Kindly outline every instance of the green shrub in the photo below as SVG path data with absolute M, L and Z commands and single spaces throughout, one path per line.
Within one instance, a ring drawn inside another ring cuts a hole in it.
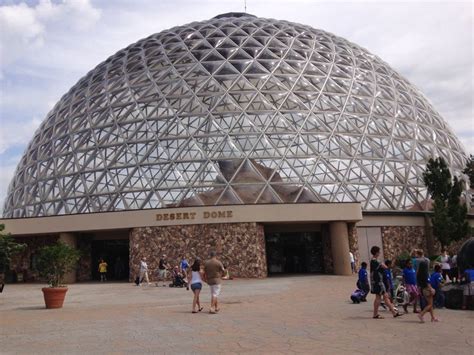
M 62 282 L 64 275 L 74 269 L 80 257 L 80 253 L 79 251 L 60 242 L 53 245 L 44 247 L 40 249 L 37 262 L 37 268 L 41 276 L 45 277 L 51 287 L 58 287 L 63 286 Z
M 3 232 L 5 228 L 3 224 L 0 224 L 0 273 L 3 273 L 9 270 L 12 256 L 21 252 L 26 248 L 26 244 L 22 243 L 16 243 L 13 237 L 9 234 Z
M 397 256 L 396 261 L 396 265 L 402 269 L 405 267 L 406 261 L 411 259 L 411 256 L 409 252 L 405 251 L 404 251 L 399 255 Z

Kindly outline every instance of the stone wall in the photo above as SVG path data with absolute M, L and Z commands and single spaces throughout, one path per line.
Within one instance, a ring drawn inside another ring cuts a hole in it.
M 395 261 L 398 256 L 403 253 L 409 253 L 414 249 L 422 249 L 426 252 L 427 248 L 425 234 L 425 228 L 422 226 L 390 226 L 388 227 L 381 227 L 383 249 L 384 257 Z
M 425 227 L 421 226 L 392 226 L 390 227 L 381 227 L 383 248 L 385 258 L 394 260 L 402 253 L 409 253 L 414 249 L 423 249 L 427 257 L 428 252 Z M 448 248 L 448 252 L 451 256 L 458 252 L 462 245 L 470 237 L 467 237 L 459 241 L 453 243 Z M 438 255 L 441 254 L 441 245 L 435 238 L 434 243 L 434 255 Z
M 130 274 L 132 279 L 138 274 L 140 259 L 145 255 L 150 270 L 149 275 L 150 279 L 155 280 L 159 260 L 162 254 L 166 254 L 169 263 L 173 266 L 177 265 L 181 256 L 185 255 L 190 263 L 197 257 L 207 259 L 210 251 L 215 250 L 223 264 L 229 269 L 231 276 L 247 278 L 262 278 L 267 276 L 267 272 L 264 231 L 263 226 L 256 223 L 224 223 L 222 224 L 196 225 L 150 227 L 133 228 L 130 234 Z
M 357 229 L 355 223 L 348 223 L 348 224 L 349 246 L 350 250 L 353 254 L 355 259 L 356 269 L 358 270 L 360 266 L 360 255 L 359 251 L 358 238 Z

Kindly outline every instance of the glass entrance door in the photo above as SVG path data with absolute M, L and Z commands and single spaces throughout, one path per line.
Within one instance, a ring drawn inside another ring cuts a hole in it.
M 108 263 L 107 274 L 107 280 L 128 280 L 129 276 L 129 239 L 125 240 L 96 240 L 92 241 L 91 249 L 92 267 L 92 280 L 99 280 L 100 276 L 98 270 L 98 265 L 101 258 L 102 258 Z
M 273 232 L 265 233 L 266 243 L 266 250 L 268 271 L 269 275 L 289 273 L 324 273 L 322 247 L 322 240 L 320 232 L 309 231 L 307 232 Z

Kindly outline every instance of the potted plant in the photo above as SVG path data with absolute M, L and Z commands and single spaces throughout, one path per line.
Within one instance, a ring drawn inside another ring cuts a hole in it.
M 26 248 L 26 244 L 20 243 L 16 243 L 11 235 L 3 232 L 5 228 L 4 224 L 0 224 L 0 294 L 3 290 L 4 286 L 5 273 L 10 269 L 10 265 L 11 259 L 14 255 L 21 252 Z
M 46 308 L 62 308 L 66 293 L 68 289 L 67 286 L 63 285 L 63 279 L 66 273 L 73 271 L 80 256 L 80 252 L 77 250 L 65 244 L 59 242 L 53 245 L 44 247 L 39 251 L 37 266 L 40 276 L 45 277 L 49 284 L 49 287 L 42 288 L 43 291 Z

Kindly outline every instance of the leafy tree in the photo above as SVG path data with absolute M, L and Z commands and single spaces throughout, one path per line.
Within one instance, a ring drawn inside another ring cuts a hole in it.
M 423 180 L 431 197 L 434 201 L 433 214 L 431 218 L 434 235 L 440 242 L 443 247 L 448 245 L 452 242 L 464 238 L 469 232 L 469 226 L 467 220 L 467 207 L 461 202 L 462 186 L 462 182 L 456 177 L 452 178 L 446 163 L 442 157 L 434 159 L 430 158 L 423 176 Z
M 80 257 L 80 251 L 60 242 L 53 245 L 44 247 L 39 252 L 37 266 L 39 272 L 41 276 L 46 278 L 51 287 L 58 287 L 62 286 L 62 281 L 66 273 L 67 273 L 75 269 L 76 264 Z
M 448 198 L 447 205 L 448 214 L 451 220 L 450 228 L 452 228 L 450 232 L 451 236 L 451 239 L 455 241 L 463 238 L 468 234 L 470 230 L 467 218 L 468 209 L 465 203 L 461 203 L 462 185 L 462 181 L 459 181 L 456 176 L 453 180 L 453 184 Z
M 466 166 L 464 170 L 463 171 L 464 174 L 468 175 L 468 176 L 470 180 L 470 188 L 474 189 L 474 156 L 471 154 L 466 164 Z
M 431 219 L 433 231 L 433 233 L 437 239 L 438 239 L 442 246 L 445 246 L 450 244 L 451 233 L 450 232 L 451 228 L 450 224 L 450 220 L 446 206 L 445 202 L 442 199 L 438 198 L 434 202 L 433 211 L 433 215 Z
M 20 253 L 26 248 L 26 244 L 22 243 L 17 243 L 14 239 L 10 234 L 4 233 L 5 226 L 2 224 L 0 224 L 0 274 L 5 274 L 10 267 L 11 258 L 16 254 Z M 3 291 L 4 284 L 3 281 L 3 276 L 1 281 L 0 279 L 0 292 Z
M 3 232 L 5 228 L 4 224 L 0 224 L 0 273 L 6 272 L 10 266 L 11 258 L 16 254 L 22 252 L 26 248 L 26 244 L 22 243 L 17 243 L 11 235 Z
M 449 195 L 452 186 L 451 181 L 452 180 L 450 172 L 446 162 L 442 157 L 435 158 L 437 159 L 430 158 L 423 174 L 423 179 L 424 183 L 433 199 L 441 198 L 443 201 L 447 199 Z

